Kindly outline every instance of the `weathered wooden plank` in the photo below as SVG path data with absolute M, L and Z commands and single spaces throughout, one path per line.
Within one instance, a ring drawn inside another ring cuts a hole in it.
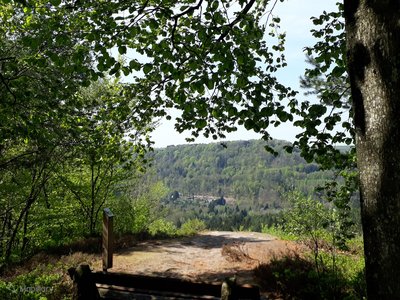
M 131 299 L 140 300 L 185 300 L 189 299 L 194 300 L 219 300 L 219 297 L 211 296 L 201 296 L 190 294 L 191 295 L 159 291 L 151 291 L 125 287 L 104 285 L 105 284 L 98 284 L 97 286 L 102 299 L 113 300 L 133 300 Z
M 221 284 L 215 283 L 203 283 L 195 282 L 174 278 L 157 277 L 119 273 L 114 273 L 94 272 L 92 275 L 94 281 L 99 284 L 103 284 L 151 291 L 159 291 L 197 296 L 206 296 L 221 297 Z M 259 288 L 254 286 L 235 286 L 235 297 L 238 299 L 260 299 Z

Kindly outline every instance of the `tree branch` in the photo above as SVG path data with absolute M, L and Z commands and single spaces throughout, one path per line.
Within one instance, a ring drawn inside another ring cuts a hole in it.
M 223 40 L 229 33 L 236 24 L 239 23 L 243 16 L 243 15 L 247 14 L 252 7 L 256 1 L 257 0 L 251 0 L 244 8 L 239 14 L 236 19 L 227 25 L 225 26 L 229 28 L 227 28 L 224 33 L 223 32 L 219 38 L 218 37 L 217 43 Z
M 9 164 L 16 160 L 25 156 L 31 155 L 34 154 L 39 153 L 39 151 L 30 151 L 18 155 L 6 161 L 2 162 L 0 162 L 0 169 L 2 169 L 6 167 Z
M 6 80 L 2 74 L 0 72 L 0 78 L 1 82 L 5 85 L 7 91 L 13 96 L 14 102 L 18 101 L 17 100 L 16 95 L 15 95 L 6 81 Z
M 175 45 L 174 39 L 178 21 L 179 18 L 196 10 L 202 5 L 203 0 L 199 0 L 199 2 L 194 6 L 190 7 L 181 13 L 178 14 L 174 16 L 173 15 L 174 23 L 171 34 L 171 39 L 173 46 L 173 48 L 176 48 Z M 251 0 L 254 1 L 256 0 Z

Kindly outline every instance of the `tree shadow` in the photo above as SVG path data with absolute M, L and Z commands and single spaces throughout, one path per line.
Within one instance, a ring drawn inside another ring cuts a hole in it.
M 177 249 L 192 248 L 198 248 L 206 250 L 222 248 L 224 245 L 231 244 L 245 243 L 268 242 L 274 240 L 266 234 L 263 238 L 261 234 L 253 237 L 232 237 L 229 233 L 216 235 L 212 234 L 203 233 L 194 236 L 160 240 L 149 240 L 140 242 L 131 248 L 121 249 L 118 252 L 119 255 L 127 255 L 136 251 L 151 252 L 163 252 L 176 253 Z

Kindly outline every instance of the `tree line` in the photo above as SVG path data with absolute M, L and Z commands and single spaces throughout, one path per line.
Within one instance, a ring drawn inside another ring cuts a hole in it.
M 273 140 L 268 143 L 269 147 L 274 148 L 278 155 L 265 151 L 265 142 L 261 140 L 251 140 L 249 141 L 237 141 L 218 143 L 171 146 L 155 150 L 150 156 L 151 163 L 157 180 L 161 180 L 172 191 L 176 191 L 188 198 L 193 195 L 208 195 L 212 197 L 220 197 L 233 198 L 237 204 L 254 205 L 259 208 L 267 206 L 274 207 L 281 207 L 281 195 L 291 190 L 298 190 L 307 195 L 316 195 L 316 188 L 323 185 L 334 178 L 334 171 L 320 170 L 316 163 L 307 163 L 300 155 L 298 150 L 288 153 L 283 148 L 290 143 L 283 141 Z

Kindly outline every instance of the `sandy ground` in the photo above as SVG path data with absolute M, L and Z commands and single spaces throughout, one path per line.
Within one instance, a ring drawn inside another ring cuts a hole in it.
M 252 270 L 260 263 L 268 262 L 272 257 L 281 255 L 293 250 L 297 247 L 294 243 L 283 241 L 266 234 L 250 232 L 230 232 L 213 231 L 202 233 L 196 236 L 178 239 L 142 242 L 134 247 L 115 253 L 114 258 L 114 267 L 109 271 L 169 277 L 175 277 L 197 281 L 214 282 L 221 282 L 224 278 L 236 275 L 239 284 L 256 284 Z

